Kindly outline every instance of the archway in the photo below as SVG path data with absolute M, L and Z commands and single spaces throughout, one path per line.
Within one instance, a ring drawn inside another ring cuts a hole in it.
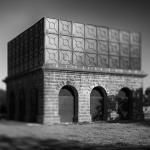
M 59 93 L 59 109 L 60 121 L 63 122 L 77 122 L 78 120 L 78 95 L 77 90 L 73 87 L 69 85 L 67 85 L 63 87 L 62 88 Z
M 125 87 L 123 88 L 119 91 L 117 98 L 118 100 L 118 112 L 120 120 L 129 120 L 132 116 L 132 93 L 130 89 Z
M 107 94 L 104 88 L 100 87 L 96 87 L 91 91 L 90 98 L 90 112 L 92 121 L 106 120 L 107 116 Z
M 19 96 L 19 110 L 18 114 L 19 112 L 18 117 L 19 121 L 25 121 L 26 110 L 26 106 L 25 95 L 23 88 L 21 91 L 20 89 Z
M 16 106 L 15 100 L 15 96 L 14 92 L 11 92 L 9 96 L 9 119 L 11 120 L 15 120 Z

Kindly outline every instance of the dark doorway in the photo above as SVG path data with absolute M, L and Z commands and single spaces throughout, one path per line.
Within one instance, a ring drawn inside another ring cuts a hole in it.
M 131 94 L 132 96 L 130 89 L 126 88 L 123 88 L 119 91 L 118 96 L 118 109 L 119 119 L 122 120 L 129 120 L 131 118 L 132 114 L 132 101 Z
M 26 106 L 25 95 L 24 90 L 21 90 L 19 94 L 19 110 L 18 114 L 19 112 L 18 116 L 19 118 L 18 117 L 19 121 L 25 121 L 26 110 Z
M 78 94 L 75 88 L 71 86 L 67 86 L 69 85 L 65 86 L 60 90 L 59 97 L 59 109 L 60 121 L 63 122 L 77 122 L 78 120 Z
M 33 122 L 34 123 L 38 122 L 37 118 L 38 114 L 38 90 L 34 89 L 32 89 L 30 95 L 30 100 L 29 104 L 30 102 L 29 109 L 29 122 Z
M 90 95 L 90 112 L 92 120 L 93 121 L 95 121 L 104 120 L 106 115 L 105 112 L 106 114 L 106 109 L 105 111 L 106 107 L 105 108 L 106 104 L 106 101 L 105 103 L 107 95 L 105 91 L 102 87 L 95 87 L 92 91 Z
M 15 115 L 16 109 L 15 104 L 16 106 L 15 100 L 15 96 L 14 92 L 11 92 L 9 96 L 9 119 L 11 120 L 15 120 Z

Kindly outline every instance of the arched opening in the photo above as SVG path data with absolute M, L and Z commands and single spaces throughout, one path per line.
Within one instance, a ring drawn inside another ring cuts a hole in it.
M 120 120 L 129 120 L 132 116 L 132 93 L 130 89 L 125 87 L 126 88 L 122 88 L 119 92 L 117 97 L 118 101 L 118 112 Z
M 15 100 L 15 96 L 14 92 L 11 92 L 9 96 L 9 119 L 11 120 L 15 120 L 16 106 Z
M 21 91 L 20 89 L 19 96 L 19 110 L 18 114 L 19 112 L 18 117 L 19 121 L 25 121 L 26 110 L 26 106 L 25 95 L 23 88 Z
M 30 96 L 30 100 L 29 104 L 30 102 L 29 107 L 29 117 L 28 115 L 29 119 L 29 122 L 34 122 L 35 123 L 39 121 L 37 120 L 38 114 L 38 90 L 37 89 L 33 89 L 32 91 L 31 89 Z
M 107 116 L 107 94 L 104 88 L 100 87 L 95 87 L 92 91 L 90 95 L 90 112 L 92 121 L 106 120 Z
M 77 90 L 73 87 L 69 85 L 67 85 L 63 87 L 62 88 L 59 93 L 59 109 L 60 121 L 63 122 L 77 122 L 78 120 L 78 95 Z

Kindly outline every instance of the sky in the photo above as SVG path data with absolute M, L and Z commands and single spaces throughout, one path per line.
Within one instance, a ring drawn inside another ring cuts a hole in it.
M 150 45 L 150 9 L 149 0 L 0 0 L 0 88 L 5 89 L 6 85 L 1 81 L 7 77 L 7 42 L 9 41 L 42 18 L 44 16 L 52 18 L 64 19 L 66 20 L 83 23 L 106 26 L 118 29 L 123 29 L 137 32 L 141 32 L 142 36 L 142 70 L 149 75 L 144 79 L 144 89 L 150 86 L 150 49 L 149 51 Z

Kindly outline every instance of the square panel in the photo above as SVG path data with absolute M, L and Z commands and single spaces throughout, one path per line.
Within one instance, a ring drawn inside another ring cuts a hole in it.
M 43 65 L 44 60 L 44 56 L 43 58 L 44 54 L 43 55 L 44 51 L 39 51 L 38 56 L 38 63 L 39 65 Z
M 52 34 L 49 34 L 45 35 L 45 48 L 49 48 L 52 49 L 50 48 L 54 49 L 58 49 L 58 35 Z
M 45 52 L 45 63 L 48 64 L 57 64 L 58 62 L 58 50 L 56 50 L 46 49 Z
M 108 29 L 105 27 L 97 27 L 97 36 L 98 40 L 108 40 Z
M 16 49 L 19 49 L 20 45 L 20 40 L 17 36 L 15 43 L 15 45 L 14 45 Z
M 91 25 L 86 25 L 85 28 L 85 37 L 88 38 L 96 39 L 96 27 Z
M 27 29 L 24 33 L 24 40 L 27 41 L 28 39 L 28 33 Z M 35 34 L 38 34 L 38 30 L 37 33 Z M 37 37 L 37 36 L 36 35 L 36 37 Z
M 45 27 L 46 33 L 58 33 L 58 21 L 59 20 L 55 19 L 46 18 L 45 21 Z
M 140 47 L 139 46 L 131 45 L 130 49 L 130 53 L 131 57 L 140 57 Z
M 127 57 L 121 57 L 120 62 L 120 68 L 125 69 L 129 69 L 129 58 Z
M 85 42 L 85 51 L 89 53 L 97 53 L 96 44 L 96 40 L 94 40 L 86 39 Z
M 36 55 L 34 58 L 34 66 L 37 67 L 38 65 L 38 57 Z M 25 65 L 25 67 L 26 67 L 26 66 Z
M 128 57 L 129 56 L 129 52 L 130 48 L 128 44 L 122 44 L 121 42 L 120 47 L 120 54 L 121 56 L 125 56 Z
M 109 67 L 112 68 L 119 68 L 119 57 L 115 56 L 109 56 Z
M 44 39 L 43 41 L 44 38 L 42 36 L 38 38 L 39 40 L 39 44 L 40 48 L 43 48 L 44 44 Z
M 28 68 L 28 64 L 27 66 L 28 62 L 28 55 L 25 55 L 25 62 L 24 60 L 25 66 L 25 70 L 29 69 Z M 35 58 L 38 59 L 38 56 Z
M 44 27 L 45 29 L 44 24 L 45 23 L 44 19 L 41 19 L 38 23 L 38 36 L 43 36 L 44 34 Z
M 101 54 L 108 54 L 108 42 L 106 41 L 98 41 L 98 53 Z
M 33 38 L 31 38 L 29 42 L 29 46 L 30 50 L 33 49 L 34 42 L 33 44 Z
M 39 42 L 38 38 L 34 38 L 34 49 L 39 49 L 40 48 L 39 43 Z M 58 39 L 57 38 L 57 40 L 58 40 Z M 24 43 L 24 45 L 25 45 L 25 44 Z
M 95 54 L 90 54 L 86 53 L 85 56 L 85 62 L 87 66 L 97 66 L 97 55 Z
M 34 37 L 33 27 L 30 27 L 29 30 L 29 38 L 31 39 L 35 38 Z
M 80 66 L 84 66 L 84 53 L 74 52 L 73 55 L 73 64 L 76 65 Z
M 120 31 L 120 42 L 123 43 L 129 44 L 130 42 L 130 36 L 129 32 L 124 31 Z
M 73 36 L 82 37 L 84 37 L 84 25 L 82 24 L 77 23 L 73 23 Z
M 65 65 L 69 64 L 72 64 L 72 52 L 68 51 L 66 51 L 60 50 L 59 53 L 59 62 L 62 64 L 67 64 Z
M 98 55 L 98 66 L 102 68 L 108 68 L 108 55 Z
M 68 36 L 59 36 L 59 48 L 65 50 L 72 50 L 72 38 Z
M 38 24 L 40 23 L 38 23 L 34 25 L 34 37 L 38 37 L 39 35 L 39 25 Z M 45 20 L 45 26 L 46 24 L 46 18 Z M 46 25 L 45 28 L 46 30 Z
M 84 39 L 80 38 L 73 38 L 73 47 L 74 51 L 84 52 Z
M 139 58 L 130 58 L 130 69 L 137 70 L 139 70 L 141 65 L 140 60 Z
M 119 42 L 119 31 L 114 29 L 109 29 L 109 40 L 113 42 Z
M 109 51 L 110 55 L 115 55 L 119 56 L 119 43 L 117 43 L 109 42 Z
M 133 44 L 137 45 L 140 45 L 141 37 L 140 38 L 140 33 L 132 32 L 130 35 L 131 40 L 131 44 L 135 45 Z
M 71 35 L 71 30 L 72 30 L 71 26 L 71 22 L 65 21 L 60 20 L 59 23 L 59 33 L 65 35 Z

